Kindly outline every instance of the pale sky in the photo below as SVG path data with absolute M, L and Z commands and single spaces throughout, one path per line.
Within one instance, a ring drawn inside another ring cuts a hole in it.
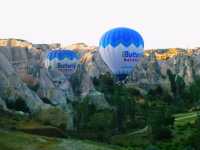
M 18 38 L 27 40 L 34 43 L 53 43 L 57 42 L 65 45 L 77 42 L 84 42 L 90 45 L 98 45 L 101 35 L 106 31 L 114 27 L 124 26 L 132 28 L 140 32 L 144 39 L 145 43 L 145 49 L 154 48 L 181 47 L 200 47 L 200 0 L 0 0 L 0 38 Z

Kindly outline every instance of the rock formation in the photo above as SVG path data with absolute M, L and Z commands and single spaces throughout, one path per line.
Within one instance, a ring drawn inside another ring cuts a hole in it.
M 98 48 L 92 46 L 88 46 L 83 43 L 74 44 L 66 47 L 75 50 L 79 53 L 81 60 L 77 70 L 70 78 L 66 78 L 61 72 L 55 70 L 49 71 L 44 66 L 44 59 L 48 49 L 58 48 L 62 45 L 58 44 L 33 44 L 27 41 L 14 39 L 6 40 L 5 39 L 0 41 L 0 108 L 5 110 L 8 109 L 33 114 L 49 108 L 58 108 L 67 113 L 67 123 L 68 129 L 73 129 L 73 121 L 74 113 L 73 102 L 81 102 L 87 95 L 91 99 L 90 103 L 93 103 L 98 109 L 109 108 L 109 104 L 105 100 L 104 95 L 95 89 L 92 79 L 96 77 L 97 79 L 100 75 L 111 71 L 103 61 L 98 52 Z M 126 78 L 126 86 L 133 86 L 146 93 L 149 89 L 160 86 L 169 91 L 170 89 L 170 82 L 167 74 L 167 70 L 171 70 L 172 73 L 181 76 L 187 85 L 192 82 L 196 76 L 200 75 L 200 60 L 199 49 L 185 51 L 182 55 L 175 55 L 166 60 L 158 60 L 158 55 L 153 51 L 148 51 L 140 63 L 138 63 L 133 72 Z M 169 55 L 169 52 L 174 52 L 174 50 L 170 50 L 164 55 Z

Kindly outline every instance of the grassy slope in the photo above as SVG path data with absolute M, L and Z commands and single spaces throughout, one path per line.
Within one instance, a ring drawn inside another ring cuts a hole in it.
M 180 126 L 185 125 L 189 123 L 194 123 L 194 122 L 197 117 L 197 113 L 199 112 L 191 112 L 189 113 L 183 113 L 175 115 L 175 124 L 176 126 Z
M 26 134 L 19 132 L 0 130 L 0 150 L 57 150 L 112 150 L 122 149 L 118 147 L 113 147 L 109 145 L 99 144 L 94 142 L 88 141 L 68 139 L 49 138 L 41 136 Z M 184 113 L 175 115 L 175 126 L 174 131 L 176 135 L 171 141 L 166 141 L 157 144 L 164 146 L 179 142 L 181 142 L 184 138 L 189 136 L 192 130 L 190 126 L 186 125 L 190 123 L 193 123 L 197 116 L 197 112 L 193 112 L 189 113 Z M 134 132 L 134 134 L 126 134 L 114 136 L 111 141 L 112 143 L 128 147 L 134 147 L 134 150 L 143 150 L 146 146 L 150 144 L 150 141 L 146 130 L 139 130 L 145 132 Z M 16 127 L 19 128 L 29 128 L 42 126 L 36 122 L 30 120 L 26 120 L 26 118 L 22 118 L 17 116 L 10 116 L 6 114 L 1 113 L 0 118 L 0 127 L 11 129 Z
M 0 111 L 0 150 L 122 150 L 120 147 L 111 145 L 101 144 L 94 142 L 86 140 L 65 139 L 41 136 L 28 134 L 14 130 L 17 129 L 21 129 L 42 128 L 49 127 L 43 125 L 38 122 L 19 115 L 14 115 Z
M 80 140 L 66 139 L 52 138 L 40 136 L 33 135 L 27 134 L 20 132 L 8 131 L 4 131 L 0 130 L 0 149 L 5 150 L 114 150 L 121 149 L 118 147 L 113 147 L 109 145 L 100 144 L 93 142 Z
M 193 124 L 197 117 L 197 113 L 199 112 L 192 112 L 188 113 L 183 113 L 175 115 L 175 122 L 174 133 L 175 135 L 173 139 L 171 140 L 166 141 L 162 142 L 158 142 L 157 145 L 160 145 L 161 150 L 162 149 L 166 149 L 162 147 L 164 147 L 176 145 L 178 143 L 182 143 L 182 140 L 188 137 L 191 133 L 192 129 L 189 124 Z M 145 132 L 138 132 L 139 133 L 137 134 L 126 134 L 114 136 L 112 139 L 112 143 L 127 147 L 130 146 L 134 147 L 134 150 L 142 150 L 146 148 L 151 143 L 146 131 L 148 130 L 142 130 Z M 179 150 L 178 148 L 177 146 L 177 150 Z M 138 133 L 136 132 L 134 132 L 134 133 Z

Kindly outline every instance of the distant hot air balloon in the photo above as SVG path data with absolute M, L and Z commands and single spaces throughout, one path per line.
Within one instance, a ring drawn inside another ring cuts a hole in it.
M 123 27 L 118 27 L 120 28 L 115 28 L 108 31 L 101 37 L 99 45 L 99 51 L 101 56 L 104 61 L 108 66 L 110 68 L 114 75 L 116 75 L 119 80 L 123 80 L 134 68 L 134 67 L 140 60 L 143 56 L 144 50 L 144 42 L 142 36 L 136 31 L 135 30 Z
M 48 52 L 47 57 L 45 61 L 45 66 L 49 69 L 56 69 L 62 72 L 63 72 L 64 75 L 70 75 L 76 71 L 77 65 L 79 61 L 79 57 L 77 56 L 76 52 L 75 52 L 71 50 L 61 49 L 55 49 L 57 50 L 52 50 Z

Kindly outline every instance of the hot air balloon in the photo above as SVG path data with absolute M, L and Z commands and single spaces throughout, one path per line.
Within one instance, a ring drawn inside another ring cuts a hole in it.
M 120 28 L 115 28 L 108 31 L 101 37 L 99 45 L 99 52 L 101 56 L 104 61 L 108 66 L 116 77 L 120 80 L 121 80 L 125 79 L 128 74 L 134 69 L 134 67 L 140 60 L 143 56 L 144 50 L 144 42 L 142 36 L 136 31 L 135 30 L 124 27 L 118 27 Z
M 79 58 L 75 51 L 63 49 L 57 49 L 55 50 L 50 50 L 48 53 L 46 58 L 45 63 L 46 68 L 51 69 L 56 69 L 62 72 L 63 72 L 63 74 L 67 76 L 73 74 L 76 70 L 79 60 Z

